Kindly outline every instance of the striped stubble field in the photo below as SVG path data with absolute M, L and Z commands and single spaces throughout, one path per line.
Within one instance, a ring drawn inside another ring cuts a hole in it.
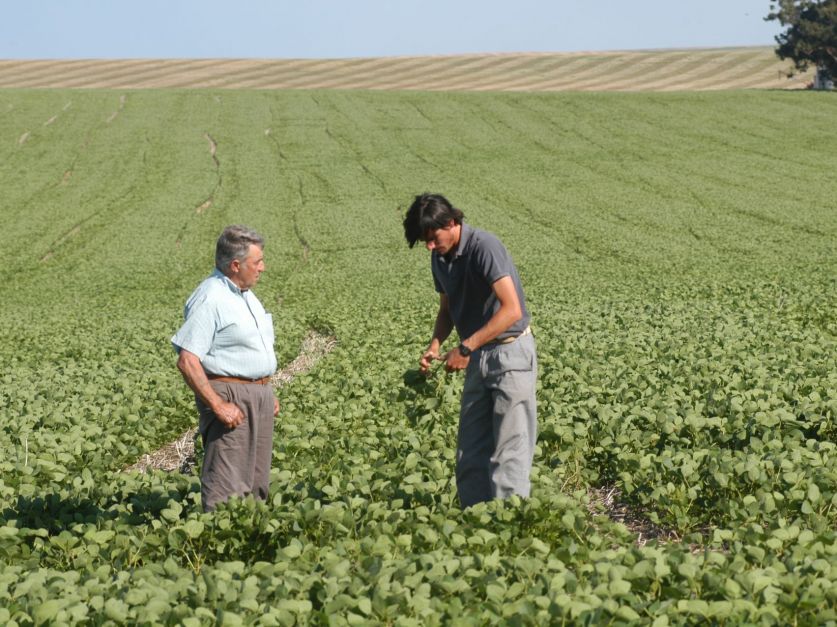
M 6 271 L 0 311 L 0 623 L 82 623 L 283 624 L 306 623 L 489 623 L 813 624 L 837 620 L 837 454 L 835 450 L 837 394 L 835 102 L 832 94 L 772 89 L 621 93 L 222 89 L 137 89 L 120 83 L 117 89 L 0 89 L 0 262 Z M 459 509 L 452 478 L 460 377 L 437 372 L 427 381 L 416 378 L 416 360 L 429 338 L 436 303 L 426 250 L 408 250 L 401 231 L 403 213 L 415 192 L 442 191 L 464 210 L 468 222 L 499 234 L 515 257 L 529 298 L 540 361 L 540 435 L 531 497 Z M 283 408 L 276 428 L 270 501 L 234 501 L 213 514 L 202 514 L 196 468 L 188 474 L 122 470 L 195 424 L 194 408 L 168 343 L 189 292 L 211 270 L 214 239 L 225 224 L 241 222 L 265 233 L 267 268 L 256 292 L 275 317 L 280 364 L 292 363 L 311 330 L 337 338 L 334 350 L 279 390 Z

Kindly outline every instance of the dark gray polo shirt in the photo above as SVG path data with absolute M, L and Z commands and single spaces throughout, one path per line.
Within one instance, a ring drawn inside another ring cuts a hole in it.
M 436 290 L 448 296 L 450 313 L 460 339 L 464 340 L 483 327 L 501 306 L 492 289 L 493 283 L 507 275 L 512 278 L 521 306 L 522 318 L 498 336 L 498 340 L 518 335 L 529 325 L 530 319 L 518 272 L 507 250 L 495 235 L 462 223 L 459 245 L 449 259 L 433 251 L 431 257 L 431 264 Z

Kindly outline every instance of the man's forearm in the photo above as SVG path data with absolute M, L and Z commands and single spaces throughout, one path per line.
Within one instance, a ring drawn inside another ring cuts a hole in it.
M 179 360 L 178 358 L 177 366 L 187 384 L 193 391 L 206 405 L 214 410 L 223 400 L 213 389 L 198 358 L 190 354 L 183 354 L 187 352 L 182 350 Z
M 431 348 L 433 348 L 436 343 L 435 349 L 438 350 L 450 334 L 453 328 L 453 323 L 447 310 L 440 308 L 436 320 L 431 341 Z
M 479 329 L 469 337 L 464 339 L 462 342 L 472 350 L 476 350 L 497 337 L 520 319 L 522 315 L 519 309 L 510 305 L 506 305 L 499 308 L 484 326 Z
M 488 342 L 493 340 L 523 317 L 522 307 L 518 298 L 515 285 L 510 277 L 506 276 L 496 281 L 491 287 L 501 305 L 485 325 L 468 338 L 463 338 L 463 342 L 470 350 L 476 350 Z

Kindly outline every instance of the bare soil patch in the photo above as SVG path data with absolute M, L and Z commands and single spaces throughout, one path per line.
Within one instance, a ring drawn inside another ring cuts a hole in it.
M 645 516 L 643 512 L 623 502 L 621 492 L 617 487 L 611 486 L 588 489 L 589 501 L 588 511 L 592 514 L 605 514 L 612 520 L 623 524 L 632 533 L 636 535 L 636 545 L 642 547 L 650 541 L 655 541 L 662 544 L 669 543 L 678 543 L 682 541 L 676 531 L 664 528 L 654 523 Z
M 588 493 L 588 511 L 592 514 L 604 514 L 613 521 L 623 524 L 627 530 L 636 536 L 635 545 L 640 548 L 653 541 L 658 545 L 672 544 L 683 545 L 685 540 L 676 530 L 664 527 L 651 521 L 646 512 L 642 509 L 627 503 L 623 500 L 621 491 L 616 486 L 606 486 L 598 488 L 589 488 Z M 700 553 L 706 550 L 706 545 L 690 543 L 686 547 L 694 554 Z M 699 531 L 703 537 L 707 537 L 712 529 L 704 528 Z M 709 550 L 726 552 L 725 548 L 714 547 Z
M 217 144 L 215 140 L 206 132 L 204 136 L 209 144 L 210 154 L 217 167 L 219 164 L 216 156 L 217 148 Z

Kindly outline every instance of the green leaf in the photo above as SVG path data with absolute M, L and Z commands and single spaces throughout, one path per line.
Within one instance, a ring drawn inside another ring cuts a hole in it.
M 364 614 L 368 616 L 372 613 L 372 605 L 370 599 L 365 597 L 358 600 L 357 608 Z
M 562 522 L 564 526 L 568 529 L 573 530 L 575 525 L 575 515 L 571 512 L 566 512 L 562 517 Z
M 621 619 L 627 621 L 635 622 L 640 621 L 641 617 L 634 609 L 629 606 L 620 606 L 616 613 L 616 616 Z
M 50 599 L 41 603 L 34 612 L 33 617 L 36 624 L 43 624 L 53 621 L 58 613 L 64 606 L 66 602 L 61 599 Z
M 291 543 L 291 544 L 281 549 L 281 553 L 285 558 L 289 559 L 293 559 L 297 558 L 301 555 L 302 551 L 300 545 L 296 543 Z
M 195 520 L 189 520 L 183 525 L 183 529 L 190 538 L 197 538 L 203 533 L 204 529 L 204 525 L 201 521 Z
M 617 597 L 622 596 L 629 594 L 631 590 L 631 586 L 630 582 L 623 580 L 617 580 L 610 582 L 608 587 L 610 594 Z
M 122 623 L 126 622 L 129 616 L 129 606 L 121 600 L 113 598 L 109 598 L 105 603 L 104 607 L 106 616 L 118 623 Z
M 699 599 L 692 599 L 688 600 L 682 600 L 678 601 L 677 606 L 678 610 L 685 613 L 696 614 L 705 617 L 709 614 L 709 606 L 707 602 Z

